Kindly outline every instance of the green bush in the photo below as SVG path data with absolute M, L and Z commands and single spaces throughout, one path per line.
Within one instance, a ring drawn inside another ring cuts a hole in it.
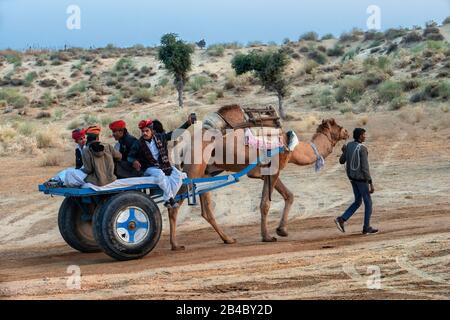
M 116 71 L 128 71 L 134 67 L 134 65 L 133 61 L 129 58 L 120 58 L 116 63 L 114 69 Z
M 345 51 L 344 47 L 338 44 L 337 43 L 334 47 L 327 50 L 327 55 L 332 57 L 336 57 L 341 56 L 345 53 Z
M 142 88 L 140 88 L 136 90 L 133 95 L 133 100 L 138 103 L 151 102 L 153 95 L 154 95 L 152 91 L 148 89 Z
M 28 103 L 28 98 L 20 94 L 18 90 L 10 88 L 2 88 L 4 89 L 0 89 L 0 100 L 5 100 L 10 105 L 11 105 L 16 108 L 21 108 L 25 107 Z
M 317 41 L 318 39 L 319 38 L 317 33 L 316 32 L 310 31 L 311 32 L 307 32 L 300 36 L 299 40 L 312 41 Z
M 33 71 L 34 72 L 29 72 L 25 77 L 25 86 L 29 87 L 30 86 L 31 86 L 33 81 L 38 77 L 37 73 Z
M 71 86 L 66 93 L 66 98 L 72 98 L 79 95 L 81 93 L 86 91 L 87 89 L 87 81 L 84 80 Z
M 326 89 L 321 92 L 319 96 L 319 101 L 320 105 L 330 109 L 332 108 L 336 101 L 333 91 Z
M 208 55 L 214 57 L 223 57 L 225 52 L 225 48 L 224 45 L 219 44 L 215 44 L 208 47 L 207 52 Z
M 404 96 L 400 96 L 395 98 L 390 102 L 390 109 L 393 110 L 397 110 L 401 108 L 407 104 L 407 101 L 405 97 Z
M 206 96 L 207 101 L 209 105 L 211 105 L 215 103 L 218 97 L 218 94 L 215 92 L 209 92 Z
M 323 35 L 321 39 L 322 40 L 327 40 L 334 39 L 334 35 L 330 33 Z
M 158 86 L 162 87 L 166 87 L 169 83 L 170 82 L 169 78 L 165 77 L 164 77 L 160 79 L 158 83 Z
M 106 107 L 109 108 L 113 108 L 117 107 L 122 103 L 123 99 L 122 95 L 120 93 L 116 93 L 116 94 L 109 96 L 108 101 Z
M 382 102 L 390 102 L 394 99 L 401 96 L 403 91 L 402 85 L 400 83 L 392 81 L 386 81 L 379 86 L 377 90 L 378 94 L 379 97 Z
M 14 65 L 14 67 L 18 67 L 22 65 L 22 57 L 20 53 L 18 52 L 14 52 L 4 55 L 4 56 L 7 62 Z
M 363 94 L 365 89 L 365 85 L 363 80 L 359 78 L 355 77 L 347 77 L 341 81 L 338 87 L 336 94 L 336 101 L 340 102 L 340 103 L 344 102 L 348 100 L 354 103 L 358 102 Z
M 99 119 L 95 115 L 87 114 L 83 117 L 85 127 L 86 126 L 95 125 L 100 123 Z
M 190 91 L 196 92 L 200 90 L 211 81 L 210 80 L 208 77 L 202 76 L 194 76 L 189 80 L 188 87 Z
M 312 60 L 313 60 L 319 64 L 325 64 L 327 61 L 327 57 L 321 52 L 315 50 L 308 53 L 308 58 Z

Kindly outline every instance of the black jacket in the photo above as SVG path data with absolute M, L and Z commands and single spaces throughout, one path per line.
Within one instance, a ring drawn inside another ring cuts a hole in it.
M 370 174 L 368 158 L 368 151 L 366 147 L 362 144 L 356 141 L 348 143 L 346 148 L 340 158 L 340 164 L 346 164 L 346 170 L 348 178 L 353 181 L 372 183 L 372 179 Z
M 75 160 L 76 164 L 75 168 L 78 169 L 79 169 L 83 166 L 82 153 L 78 147 L 75 150 Z
M 133 144 L 128 154 L 127 160 L 131 165 L 137 159 L 141 165 L 141 171 L 145 171 L 148 168 L 155 165 L 149 162 L 145 154 L 144 150 L 142 150 L 139 140 L 136 140 Z M 156 133 L 155 134 L 162 142 L 165 148 L 167 148 L 167 143 L 177 137 L 173 136 L 173 132 Z M 190 122 L 186 122 L 178 129 L 186 129 L 190 127 Z M 161 159 L 155 159 L 159 161 Z
M 122 138 L 118 141 L 120 146 L 119 152 L 122 154 L 122 161 L 127 161 L 129 153 L 131 150 L 133 145 L 138 139 L 133 136 L 127 132 L 126 132 Z

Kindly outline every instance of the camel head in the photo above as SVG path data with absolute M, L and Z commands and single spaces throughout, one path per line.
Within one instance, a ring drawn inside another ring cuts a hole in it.
M 327 135 L 335 144 L 340 141 L 349 139 L 350 136 L 348 131 L 337 123 L 333 118 L 331 119 L 327 119 L 322 121 L 322 124 L 318 127 L 317 132 L 317 133 L 321 133 Z

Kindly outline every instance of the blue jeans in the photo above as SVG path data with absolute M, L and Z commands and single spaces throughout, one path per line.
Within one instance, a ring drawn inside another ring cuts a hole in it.
M 364 223 L 364 229 L 370 227 L 370 219 L 372 212 L 372 203 L 371 196 L 369 190 L 369 184 L 365 182 L 361 182 L 351 181 L 352 186 L 355 198 L 354 202 L 345 212 L 342 216 L 343 220 L 345 221 L 349 220 L 362 204 L 362 201 L 364 201 L 365 210 Z

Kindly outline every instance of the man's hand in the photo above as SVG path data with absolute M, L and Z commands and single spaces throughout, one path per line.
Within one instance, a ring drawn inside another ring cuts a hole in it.
M 139 161 L 137 160 L 136 159 L 133 163 L 133 168 L 137 170 L 138 171 L 142 170 L 141 169 L 141 165 Z
M 370 194 L 373 194 L 375 192 L 375 188 L 374 188 L 373 184 L 370 184 L 370 186 L 369 190 Z

